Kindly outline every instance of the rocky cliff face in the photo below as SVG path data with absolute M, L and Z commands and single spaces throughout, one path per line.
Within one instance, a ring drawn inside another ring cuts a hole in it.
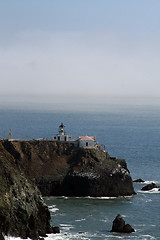
M 44 203 L 39 191 L 33 182 L 26 178 L 17 160 L 20 156 L 8 152 L 5 147 L 6 142 L 0 141 L 0 200 L 0 233 L 5 235 L 9 235 L 17 237 L 26 238 L 28 237 L 34 239 L 44 235 L 52 231 L 50 224 L 50 214 L 47 207 Z M 0 238 L 2 239 L 2 234 Z
M 65 195 L 66 196 L 111 196 L 113 197 L 130 195 L 135 193 L 133 188 L 131 176 L 127 167 L 125 160 L 110 158 L 108 154 L 96 149 L 74 149 L 72 144 L 49 141 L 17 141 L 12 142 L 4 142 L 3 145 L 8 152 L 16 162 L 21 165 L 25 174 L 35 181 L 41 191 L 42 195 L 47 196 Z

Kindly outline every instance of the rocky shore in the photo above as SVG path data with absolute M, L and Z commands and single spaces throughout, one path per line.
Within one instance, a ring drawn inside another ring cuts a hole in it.
M 14 156 L 7 151 L 4 146 L 3 147 L 4 142 L 0 142 L 0 184 L 0 239 L 3 239 L 3 235 L 9 235 L 17 237 L 26 238 L 36 239 L 54 231 L 50 225 L 50 215 L 49 211 L 47 207 L 44 203 L 40 193 L 35 184 L 26 177 L 17 160 Z
M 0 162 L 1 166 L 0 171 L 0 238 L 3 239 L 3 235 L 9 235 L 17 237 L 36 239 L 49 233 L 57 233 L 60 229 L 51 227 L 50 222 L 50 213 L 41 196 L 63 196 L 110 196 L 115 197 L 135 194 L 133 187 L 131 177 L 125 161 L 122 159 L 111 158 L 108 153 L 95 149 L 84 149 L 76 148 L 70 143 L 64 143 L 49 141 L 10 141 L 4 140 L 0 142 Z

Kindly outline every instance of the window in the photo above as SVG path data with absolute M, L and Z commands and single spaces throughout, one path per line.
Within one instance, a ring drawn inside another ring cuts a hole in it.
M 67 141 L 67 137 L 65 135 L 65 141 Z
M 86 146 L 88 146 L 88 142 L 86 142 Z
M 60 136 L 58 136 L 58 141 L 60 141 Z
M 53 138 L 56 139 L 56 136 Z

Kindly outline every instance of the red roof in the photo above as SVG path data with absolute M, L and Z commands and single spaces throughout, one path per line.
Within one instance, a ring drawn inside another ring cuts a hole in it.
M 95 137 L 93 136 L 78 136 L 78 140 L 81 141 L 95 141 Z

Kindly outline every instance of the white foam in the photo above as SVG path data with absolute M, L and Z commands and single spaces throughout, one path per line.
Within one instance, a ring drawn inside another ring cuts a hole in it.
M 60 226 L 71 226 L 73 225 L 67 224 L 60 224 Z
M 98 199 L 107 200 L 112 199 L 116 199 L 118 197 L 106 197 L 108 196 L 104 197 L 94 197 L 88 196 L 84 198 L 93 199 Z
M 64 196 L 63 196 L 60 198 L 67 199 L 70 197 Z
M 141 227 L 143 227 L 147 225 L 145 224 L 136 224 L 136 226 Z
M 87 240 L 91 239 L 96 235 L 94 234 L 90 234 L 86 232 L 78 233 L 70 233 L 62 232 L 58 234 L 48 234 L 46 238 L 44 239 L 47 240 L 65 240 L 78 239 L 82 239 Z
M 156 239 L 156 238 L 150 235 L 142 235 L 143 239 L 143 240 L 152 239 Z
M 62 230 L 69 231 L 69 230 L 74 228 L 72 225 L 68 224 L 60 224 Z
M 146 200 L 144 201 L 146 202 L 152 202 L 152 199 L 148 199 Z
M 141 193 L 145 194 L 143 193 L 156 194 L 160 194 L 159 188 L 154 188 L 148 191 L 139 190 L 138 192 Z
M 46 238 L 44 239 L 49 240 L 53 240 L 51 239 L 58 240 L 68 240 L 71 238 L 69 237 L 68 236 L 61 233 L 57 234 L 48 234 Z
M 74 220 L 77 222 L 85 221 L 87 219 L 76 219 L 78 220 Z
M 68 199 L 70 197 L 64 196 L 52 196 L 47 199 L 48 200 L 52 199 L 50 198 L 55 199 Z M 45 198 L 45 197 L 44 196 L 44 198 Z
M 50 212 L 55 212 L 59 210 L 56 206 L 57 205 L 50 205 L 52 206 L 48 206 Z
M 142 183 L 146 184 L 150 184 L 153 183 L 157 184 L 160 183 L 160 181 L 156 181 L 152 180 L 154 181 L 146 181 Z
M 123 236 L 119 236 L 116 234 L 115 236 L 114 233 L 112 233 L 112 235 L 107 236 L 107 239 L 110 238 L 114 239 L 113 238 L 119 239 L 123 239 Z
M 56 205 L 51 205 L 49 206 L 47 207 L 49 208 L 56 207 Z
M 55 212 L 59 210 L 58 208 L 52 208 L 50 209 L 49 210 L 49 211 L 54 212 Z
M 96 236 L 93 233 L 93 235 L 86 232 L 82 233 L 66 233 L 54 234 L 50 234 L 44 239 L 47 240 L 65 240 L 78 239 L 83 240 L 81 239 L 87 240 L 91 239 Z
M 103 219 L 99 221 L 104 222 L 106 223 L 110 221 L 107 219 Z

